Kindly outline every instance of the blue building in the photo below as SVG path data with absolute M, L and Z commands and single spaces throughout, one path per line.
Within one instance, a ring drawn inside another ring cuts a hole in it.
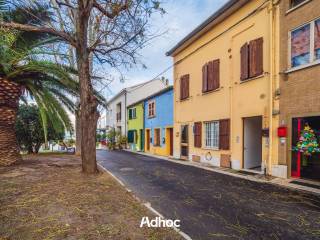
M 173 87 L 171 86 L 151 96 L 144 100 L 144 112 L 145 148 L 145 152 L 163 156 L 173 156 L 173 102 L 174 98 Z

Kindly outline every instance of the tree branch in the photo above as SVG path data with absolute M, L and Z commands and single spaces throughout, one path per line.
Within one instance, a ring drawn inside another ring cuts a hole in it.
M 77 46 L 77 43 L 75 39 L 67 33 L 62 31 L 58 31 L 52 28 L 46 27 L 41 27 L 29 25 L 22 24 L 10 22 L 6 22 L 0 21 L 0 27 L 12 29 L 29 32 L 37 32 L 48 33 L 61 38 L 67 42 L 71 45 L 75 47 Z
M 128 9 L 129 7 L 129 1 L 127 0 L 125 2 L 123 5 L 118 5 L 118 7 L 112 8 L 114 9 L 110 12 L 105 9 L 95 0 L 93 2 L 93 7 L 94 7 L 100 11 L 103 14 L 110 19 L 114 19 L 115 17 L 119 15 L 119 13 L 123 11 Z

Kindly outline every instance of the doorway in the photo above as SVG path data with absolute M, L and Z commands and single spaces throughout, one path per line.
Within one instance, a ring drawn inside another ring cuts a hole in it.
M 306 156 L 300 152 L 292 151 L 291 160 L 291 176 L 297 178 L 301 178 L 320 181 L 320 153 L 315 152 L 310 156 Z M 320 116 L 316 117 L 306 117 L 296 118 L 292 119 L 292 140 L 291 145 L 292 143 L 291 149 L 295 147 L 300 139 L 301 133 L 307 125 L 312 130 L 318 144 L 319 144 L 320 140 Z
M 244 136 L 243 141 L 243 155 L 244 163 L 243 168 L 248 170 L 261 171 L 262 155 L 262 116 L 257 116 L 259 117 L 252 117 L 244 118 L 243 121 L 243 127 L 244 131 L 243 132 Z
M 147 129 L 146 132 L 146 144 L 145 142 L 146 147 L 146 151 L 150 151 L 150 129 Z
M 181 128 L 181 157 L 179 158 L 183 159 L 188 160 L 189 155 L 188 151 L 189 153 L 188 136 L 189 136 L 188 131 L 188 125 L 182 125 Z
M 144 133 L 143 129 L 140 129 L 140 151 L 143 151 L 144 149 Z
M 173 140 L 174 142 L 173 137 L 173 128 L 169 128 L 169 139 L 170 143 L 169 148 L 169 155 L 172 156 L 173 156 Z

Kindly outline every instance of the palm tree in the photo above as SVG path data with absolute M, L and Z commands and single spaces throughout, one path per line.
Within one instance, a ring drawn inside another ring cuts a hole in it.
M 77 73 L 67 66 L 58 64 L 48 60 L 48 57 L 43 57 L 45 44 L 53 43 L 59 40 L 47 34 L 0 30 L 0 165 L 9 165 L 21 159 L 17 143 L 14 129 L 14 125 L 19 104 L 19 100 L 27 98 L 35 100 L 39 108 L 45 136 L 48 122 L 50 121 L 54 128 L 58 130 L 65 129 L 72 130 L 72 125 L 64 106 L 73 112 L 75 111 L 75 105 L 72 97 L 78 95 L 78 81 L 71 75 Z M 17 7 L 12 10 L 5 10 L 5 4 L 0 0 L 0 9 L 4 10 L 0 13 L 3 20 L 12 20 L 16 22 L 30 24 L 49 21 L 50 15 L 45 6 L 38 5 L 34 5 L 26 7 Z

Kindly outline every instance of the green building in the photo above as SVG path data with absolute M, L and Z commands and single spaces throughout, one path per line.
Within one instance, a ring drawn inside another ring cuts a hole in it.
M 144 111 L 143 106 L 144 108 L 143 100 L 142 102 L 136 103 L 132 105 L 128 106 L 127 110 L 128 112 L 128 143 L 131 150 L 136 151 L 143 151 L 144 149 L 144 134 L 143 136 L 144 130 Z

